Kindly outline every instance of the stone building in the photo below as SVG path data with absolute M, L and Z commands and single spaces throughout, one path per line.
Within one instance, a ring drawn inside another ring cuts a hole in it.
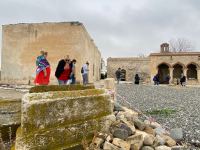
M 167 76 L 170 76 L 170 83 L 176 83 L 178 78 L 179 79 L 180 79 L 182 72 L 187 78 L 187 83 L 190 84 L 199 84 L 200 78 L 200 52 L 170 52 L 169 49 L 169 44 L 165 43 L 163 43 L 160 47 L 160 52 L 158 53 L 152 53 L 147 57 L 141 58 L 137 57 L 133 58 L 108 58 L 107 62 L 108 76 L 109 77 L 115 77 L 115 72 L 119 66 L 122 70 L 122 79 L 128 81 L 133 81 L 134 76 L 137 72 L 143 80 L 145 82 L 153 82 L 152 80 L 154 76 L 154 75 L 158 74 L 160 79 L 160 83 L 164 83 L 163 84 L 167 83 L 166 80 Z
M 85 28 L 83 24 L 78 22 L 61 22 L 59 23 L 43 23 L 19 24 L 3 25 L 2 30 L 2 51 L 1 80 L 6 82 L 23 83 L 28 83 L 29 79 L 32 82 L 35 76 L 36 65 L 35 64 L 36 58 L 40 53 L 41 49 L 48 52 L 48 60 L 51 66 L 51 83 L 55 83 L 56 80 L 54 75 L 57 64 L 60 59 L 64 58 L 64 56 L 69 55 L 71 59 L 77 59 L 76 72 L 78 81 L 82 81 L 81 73 L 81 69 L 82 65 L 88 60 L 90 64 L 89 69 L 89 81 L 92 82 L 100 79 L 101 53 L 95 45 L 93 40 L 88 33 Z
M 150 77 L 150 70 L 149 66 L 150 62 L 150 58 L 148 57 L 141 58 L 137 57 L 121 58 L 111 58 L 111 57 L 107 59 L 107 73 L 108 77 L 116 78 L 115 77 L 115 71 L 119 68 L 123 69 L 122 70 L 122 80 L 125 81 L 133 81 L 134 75 L 138 72 L 144 81 L 149 81 Z

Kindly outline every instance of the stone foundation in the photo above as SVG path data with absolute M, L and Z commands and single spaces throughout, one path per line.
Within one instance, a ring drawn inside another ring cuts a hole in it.
M 94 133 L 98 131 L 105 131 L 109 129 L 105 128 L 111 123 L 108 118 L 112 117 L 113 105 L 112 106 L 110 95 L 106 94 L 105 90 L 95 89 L 86 89 L 88 90 L 66 91 L 38 93 L 30 93 L 25 95 L 22 100 L 22 107 L 21 128 L 18 129 L 17 133 L 16 144 L 15 148 L 18 150 L 41 149 L 39 150 L 54 149 L 71 149 L 81 145 L 82 141 L 91 141 Z
M 15 134 L 17 129 L 20 125 L 21 121 L 21 100 L 19 99 L 14 100 L 0 98 L 0 130 L 1 136 L 3 140 L 4 141 L 8 141 L 10 137 L 11 138 L 12 138 L 16 136 Z M 11 137 L 8 136 L 12 135 L 11 136 Z

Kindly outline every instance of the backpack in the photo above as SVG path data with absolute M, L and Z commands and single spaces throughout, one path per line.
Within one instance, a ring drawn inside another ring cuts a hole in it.
M 84 70 L 82 66 L 81 71 L 81 73 L 84 73 Z
M 155 75 L 153 78 L 153 81 L 157 81 L 157 77 Z

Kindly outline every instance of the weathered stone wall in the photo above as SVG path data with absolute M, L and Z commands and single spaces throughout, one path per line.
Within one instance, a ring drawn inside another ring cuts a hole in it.
M 3 141 L 7 141 L 11 140 L 8 138 L 15 138 L 16 134 L 15 134 L 18 127 L 20 126 L 21 122 L 21 99 L 9 99 L 1 98 L 0 96 L 0 129 L 1 139 L 2 137 Z M 8 136 L 12 135 L 11 136 L 11 137 Z
M 129 81 L 133 81 L 134 79 L 135 74 L 138 73 L 139 75 L 143 80 L 144 81 L 148 81 L 150 77 L 150 59 L 148 57 L 144 58 L 134 57 L 136 58 L 132 57 L 134 58 L 108 58 L 107 61 L 107 69 L 108 77 L 111 78 L 115 78 L 115 74 L 116 70 L 120 67 L 121 69 L 125 69 L 126 71 L 126 80 Z
M 25 83 L 28 83 L 28 80 L 34 81 L 36 67 L 35 62 L 36 58 L 40 53 L 41 49 L 48 52 L 48 61 L 50 62 L 52 71 L 51 74 L 51 81 L 55 81 L 55 69 L 59 60 L 63 58 L 64 56 L 69 55 L 71 59 L 75 58 L 77 61 L 77 71 L 76 69 L 77 76 L 77 80 L 81 81 L 82 79 L 80 71 L 82 66 L 86 61 L 90 61 L 89 71 L 90 69 L 89 78 L 90 82 L 94 81 L 99 80 L 100 76 L 100 67 L 101 55 L 85 28 L 81 23 L 74 22 L 70 23 L 63 22 L 59 23 L 46 23 L 24 24 L 4 25 L 2 35 L 3 33 L 2 54 L 2 68 L 1 79 L 5 81 L 12 82 L 10 81 L 19 82 L 25 81 Z
M 80 146 L 83 140 L 91 141 L 95 132 L 100 131 L 106 132 L 108 129 L 106 124 L 110 126 L 109 122 L 111 121 L 106 122 L 107 118 L 112 117 L 113 106 L 110 95 L 104 90 L 96 89 L 85 89 L 87 90 L 69 91 L 46 92 L 44 93 L 33 93 L 27 94 L 23 97 L 22 102 L 22 107 L 21 128 L 19 128 L 17 132 L 16 145 L 16 150 L 41 149 L 70 149 L 77 146 Z

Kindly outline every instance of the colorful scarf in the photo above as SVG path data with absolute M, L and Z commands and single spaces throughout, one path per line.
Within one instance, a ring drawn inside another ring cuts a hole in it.
M 50 65 L 46 58 L 42 55 L 40 56 L 38 56 L 36 62 L 37 67 L 36 72 L 36 74 L 38 74 L 45 69 L 50 66 Z

